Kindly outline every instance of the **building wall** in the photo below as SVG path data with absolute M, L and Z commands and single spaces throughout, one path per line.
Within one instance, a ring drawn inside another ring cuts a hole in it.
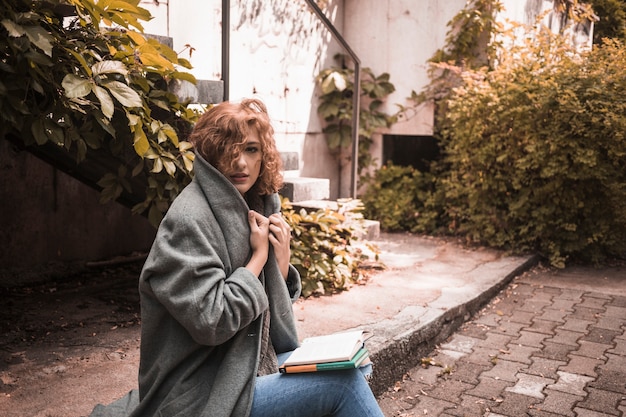
M 10 285 L 42 280 L 74 264 L 79 267 L 89 261 L 98 261 L 149 249 L 156 230 L 143 217 L 132 215 L 130 210 L 116 203 L 100 204 L 99 193 L 24 151 L 16 151 L 8 141 L 0 139 L 0 239 L 2 246 L 0 253 L 0 285 Z

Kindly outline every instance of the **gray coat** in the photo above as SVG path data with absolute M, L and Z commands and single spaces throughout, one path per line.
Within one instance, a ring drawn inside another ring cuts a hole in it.
M 92 416 L 127 415 L 116 411 L 133 408 L 132 417 L 148 416 L 247 417 L 250 411 L 260 352 L 262 314 L 270 308 L 271 316 L 271 338 L 277 353 L 294 350 L 298 342 L 292 304 L 300 294 L 301 284 L 297 271 L 291 266 L 286 286 L 272 252 L 260 280 L 244 267 L 251 255 L 249 241 L 248 206 L 236 188 L 212 166 L 197 155 L 194 165 L 195 178 L 175 200 L 161 224 L 140 278 L 139 289 L 141 297 L 142 331 L 139 377 L 139 405 L 135 391 L 108 407 L 97 407 Z M 268 216 L 281 210 L 277 194 L 264 198 L 264 215 Z

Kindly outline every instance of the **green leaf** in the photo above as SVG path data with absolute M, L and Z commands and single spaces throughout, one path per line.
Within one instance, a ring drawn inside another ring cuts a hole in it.
M 110 74 L 112 73 L 117 74 L 121 74 L 125 76 L 128 74 L 128 70 L 124 63 L 119 61 L 106 60 L 97 63 L 92 66 L 92 71 L 94 77 L 101 74 Z
M 162 159 L 163 164 L 166 171 L 170 176 L 174 176 L 176 172 L 176 166 L 174 162 L 170 160 L 164 159 Z
M 125 107 L 143 107 L 143 102 L 141 98 L 137 92 L 127 85 L 121 82 L 117 81 L 110 81 L 106 81 L 101 84 L 107 88 L 112 95 Z
M 184 80 L 190 82 L 195 85 L 196 83 L 197 85 L 197 80 L 193 74 L 185 72 L 176 71 L 171 74 L 171 77 L 177 79 Z
M 96 85 L 92 87 L 95 94 L 99 100 L 101 105 L 101 109 L 103 113 L 109 120 L 113 117 L 114 111 L 114 103 L 111 97 L 107 91 L 103 88 Z
M 157 157 L 154 161 L 153 167 L 151 171 L 153 173 L 158 173 L 162 171 L 163 167 L 163 163 L 162 158 L 158 157 Z
M 31 126 L 31 131 L 35 140 L 38 145 L 43 145 L 49 140 L 45 132 L 43 120 L 39 118 L 34 120 Z
M 90 81 L 86 79 L 77 76 L 73 74 L 67 74 L 62 81 L 62 85 L 65 90 L 65 95 L 69 98 L 79 98 L 87 96 L 92 90 Z
M 136 51 L 139 53 L 139 58 L 143 65 L 152 66 L 158 68 L 162 68 L 173 71 L 174 67 L 171 61 L 168 60 L 161 55 L 158 50 L 151 45 L 146 43 L 138 47 Z
M 52 52 L 53 46 L 52 42 L 53 37 L 43 28 L 39 26 L 29 26 L 24 28 L 25 33 L 29 40 L 50 57 L 52 57 Z
M 145 134 L 145 133 L 141 127 L 136 127 L 134 133 L 134 141 L 133 145 L 136 153 L 141 157 L 142 157 L 147 153 L 150 148 L 150 145 L 148 139 Z
M 20 37 L 24 35 L 25 31 L 23 27 L 15 22 L 11 20 L 7 19 L 2 19 L 1 23 L 5 28 L 11 37 Z
M 82 68 L 86 71 L 88 76 L 92 76 L 92 71 L 82 54 L 80 54 L 73 50 L 68 48 L 64 48 L 66 52 L 70 53 L 81 65 Z

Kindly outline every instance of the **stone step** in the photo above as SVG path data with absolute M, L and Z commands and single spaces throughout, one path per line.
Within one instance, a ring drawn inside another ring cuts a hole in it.
M 291 203 L 295 210 L 305 209 L 308 212 L 310 212 L 322 209 L 328 209 L 336 211 L 339 209 L 339 205 L 337 201 L 327 200 L 308 200 L 304 201 L 300 201 Z M 363 219 L 359 221 L 361 232 L 356 234 L 358 238 L 366 240 L 377 240 L 380 236 L 380 222 L 375 220 Z
M 329 194 L 330 184 L 329 179 L 321 178 L 300 177 L 292 176 L 285 176 L 283 189 L 279 192 L 282 196 L 287 198 L 292 202 L 311 200 L 324 200 L 329 198 Z

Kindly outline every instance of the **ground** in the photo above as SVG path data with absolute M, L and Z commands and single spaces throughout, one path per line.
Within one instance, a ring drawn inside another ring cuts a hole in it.
M 139 342 L 140 316 L 137 284 L 142 261 L 120 265 L 92 268 L 40 285 L 16 288 L 0 288 L 0 296 L 3 300 L 0 312 L 0 416 L 68 417 L 61 408 L 45 406 L 59 402 L 57 396 L 67 394 L 63 402 L 67 410 L 81 409 L 81 415 L 87 415 L 94 403 L 84 399 L 95 391 L 94 399 L 114 399 L 120 391 L 120 383 L 130 388 L 136 386 L 136 377 L 127 377 L 136 373 L 136 358 L 127 358 L 127 355 L 136 355 Z M 91 372 L 101 366 L 102 372 L 98 387 L 85 387 L 78 377 L 87 369 Z M 110 367 L 116 362 L 115 369 L 122 369 L 126 361 L 131 370 L 110 372 Z M 86 403 L 81 408 L 72 402 Z M 63 385 L 54 387 L 56 382 Z

